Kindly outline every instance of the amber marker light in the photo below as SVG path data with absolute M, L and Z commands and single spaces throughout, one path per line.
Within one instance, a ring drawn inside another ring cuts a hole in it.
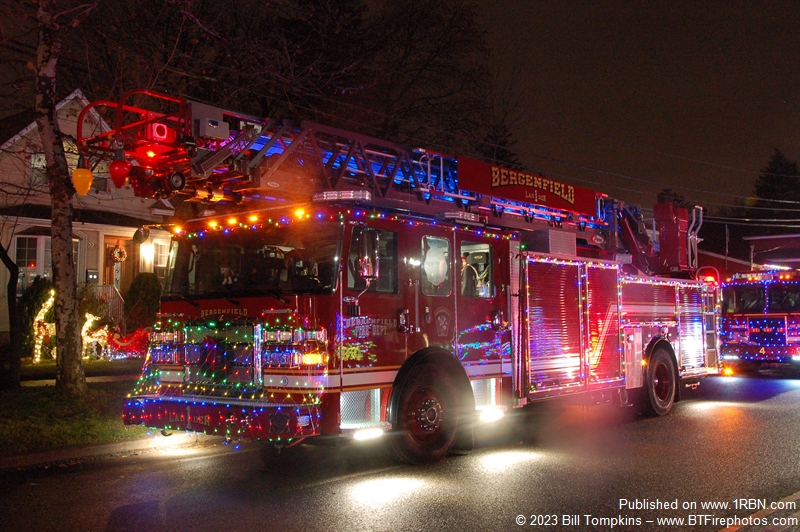
M 253 222 L 259 221 L 258 220 L 258 216 L 256 215 L 251 215 L 248 217 L 248 221 Z
M 734 373 L 733 369 L 729 367 L 725 367 L 723 371 L 723 375 L 726 376 L 733 376 L 734 374 Z
M 306 353 L 302 355 L 302 365 L 319 365 L 323 364 L 323 353 L 315 353 Z
M 305 215 L 305 210 L 301 208 L 297 209 L 296 209 L 294 213 L 297 218 L 302 219 Z
M 228 222 L 229 225 L 237 225 L 235 224 L 239 221 L 235 218 L 229 218 L 227 222 Z
M 212 228 L 217 228 L 218 226 L 218 222 L 213 220 L 209 222 L 209 226 Z
M 147 157 L 152 158 L 153 158 L 156 156 L 156 152 L 152 151 L 153 150 L 148 150 L 146 153 Z
M 178 226 L 177 226 L 173 228 L 173 233 L 177 234 L 181 234 L 183 231 L 182 227 Z

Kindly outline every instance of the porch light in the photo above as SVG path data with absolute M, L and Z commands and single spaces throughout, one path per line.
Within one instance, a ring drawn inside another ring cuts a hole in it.
M 151 242 L 145 242 L 140 245 L 140 253 L 145 271 L 152 271 L 149 269 L 153 266 L 155 252 L 154 248 L 154 244 Z

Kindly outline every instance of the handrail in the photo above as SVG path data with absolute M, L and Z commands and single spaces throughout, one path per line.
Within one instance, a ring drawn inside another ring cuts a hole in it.
M 109 317 L 117 324 L 122 326 L 124 322 L 124 299 L 115 285 L 93 285 L 94 295 L 99 299 L 105 302 L 107 306 L 105 317 Z

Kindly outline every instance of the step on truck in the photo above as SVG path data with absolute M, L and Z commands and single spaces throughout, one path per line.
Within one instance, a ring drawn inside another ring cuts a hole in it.
M 717 373 L 717 283 L 697 280 L 697 235 L 703 212 L 658 204 L 650 227 L 636 208 L 587 188 L 482 161 L 404 146 L 310 122 L 289 123 L 262 119 L 151 91 L 136 90 L 116 102 L 93 102 L 79 116 L 78 148 L 87 162 L 107 164 L 114 183 L 131 187 L 137 196 L 196 203 L 195 215 L 159 227 L 173 234 L 158 324 L 152 329 L 144 373 L 124 406 L 123 422 L 169 431 L 193 431 L 219 435 L 230 441 L 248 436 L 281 448 L 330 437 L 384 438 L 393 457 L 406 463 L 427 463 L 472 446 L 474 430 L 510 410 L 542 400 L 580 395 L 592 402 L 637 403 L 655 415 L 666 415 L 680 398 L 681 384 Z M 100 117 L 107 117 L 108 127 L 99 128 Z

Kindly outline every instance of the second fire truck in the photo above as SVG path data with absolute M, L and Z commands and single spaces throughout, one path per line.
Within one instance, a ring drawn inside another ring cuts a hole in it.
M 796 365 L 800 359 L 800 276 L 796 270 L 774 270 L 770 271 L 757 271 L 735 274 L 722 285 L 722 304 L 720 326 L 720 348 L 722 364 L 732 372 L 758 372 L 763 364 L 772 364 L 790 367 Z
M 164 228 L 174 233 L 159 323 L 153 328 L 145 371 L 125 407 L 124 422 L 162 429 L 204 432 L 229 438 L 252 437 L 282 447 L 325 436 L 384 437 L 394 457 L 408 463 L 426 463 L 471 446 L 475 427 L 527 403 L 580 394 L 594 402 L 638 402 L 657 415 L 667 414 L 680 397 L 681 383 L 718 373 L 715 329 L 716 285 L 693 280 L 701 213 L 658 204 L 653 231 L 645 226 L 637 210 L 596 192 L 556 180 L 471 159 L 418 150 L 313 123 L 276 123 L 161 94 L 134 90 L 118 102 L 95 102 L 85 109 L 79 121 L 83 130 L 95 115 L 111 112 L 113 128 L 92 135 L 79 131 L 79 148 L 87 158 L 113 157 L 112 178 L 126 178 L 138 196 L 167 198 L 180 195 L 205 207 L 205 213 Z

